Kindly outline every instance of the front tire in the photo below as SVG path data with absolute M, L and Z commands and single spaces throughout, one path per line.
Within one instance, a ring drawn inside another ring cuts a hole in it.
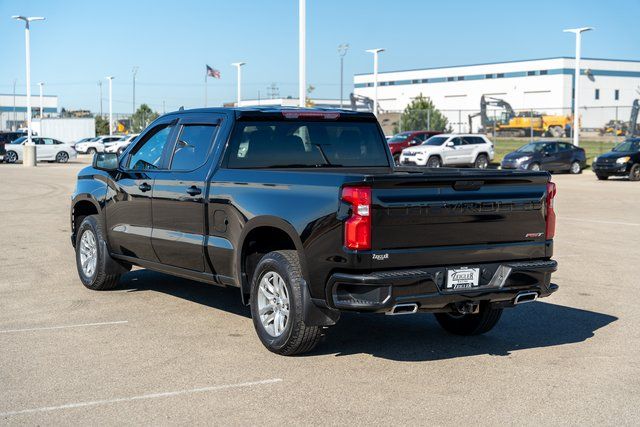
M 436 319 L 442 328 L 453 334 L 466 336 L 483 334 L 493 329 L 501 317 L 503 309 L 499 308 L 493 308 L 486 302 L 482 302 L 479 309 L 479 313 L 475 314 L 462 314 L 440 313 L 434 313 Z
M 61 151 L 56 156 L 56 162 L 59 163 L 67 163 L 69 159 L 69 156 L 67 152 Z
M 541 170 L 540 165 L 539 163 L 533 163 L 529 165 L 528 169 L 532 171 L 539 171 Z
M 442 162 L 440 158 L 436 156 L 432 156 L 428 158 L 426 165 L 426 167 L 433 168 L 439 168 L 442 166 Z
M 580 174 L 582 171 L 580 164 L 578 161 L 574 161 L 571 165 L 569 171 L 572 174 Z
M 80 278 L 84 286 L 92 290 L 109 290 L 115 288 L 118 284 L 121 274 L 109 274 L 107 265 L 114 262 L 109 256 L 105 242 L 105 235 L 98 219 L 97 215 L 86 216 L 80 225 L 76 234 L 76 264 Z
M 636 162 L 631 168 L 628 176 L 630 181 L 640 181 L 640 164 Z
M 91 147 L 87 150 L 87 154 L 91 156 L 94 156 L 97 152 L 97 150 L 95 148 Z
M 606 180 L 610 177 L 608 175 L 596 174 L 597 179 L 600 180 Z
M 269 252 L 261 259 L 256 268 L 253 276 L 251 290 L 251 312 L 255 330 L 262 343 L 269 351 L 282 355 L 294 355 L 310 351 L 318 344 L 322 336 L 322 328 L 317 326 L 307 326 L 303 319 L 303 279 L 297 251 L 292 250 Z

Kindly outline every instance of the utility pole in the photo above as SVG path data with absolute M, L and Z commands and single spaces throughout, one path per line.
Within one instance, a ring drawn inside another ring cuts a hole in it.
M 382 48 L 375 49 L 370 49 L 365 51 L 374 55 L 374 100 L 373 113 L 377 118 L 378 112 L 378 57 L 379 53 L 386 51 Z
M 237 62 L 230 64 L 237 68 L 237 101 L 236 106 L 240 108 L 241 98 L 241 67 L 247 63 L 243 62 Z
M 40 111 L 40 119 L 43 119 L 44 116 L 43 111 L 44 113 L 43 100 L 43 87 L 44 83 L 43 82 L 39 82 L 39 91 Z
M 574 117 L 573 130 L 573 143 L 575 146 L 579 146 L 579 93 L 581 48 L 581 36 L 583 32 L 594 30 L 590 27 L 581 27 L 583 28 L 567 29 L 563 31 L 566 32 L 575 33 L 575 40 L 576 44 L 575 49 L 575 65 L 574 86 L 573 113 Z
M 17 81 L 15 78 L 13 81 L 13 124 L 11 128 L 14 132 L 16 129 L 16 124 L 17 120 L 16 113 L 16 85 Z
M 112 99 L 112 81 L 114 77 L 113 76 L 110 76 L 106 77 L 109 82 L 109 135 L 113 135 L 113 120 Z
M 26 86 L 27 108 L 27 140 L 24 146 L 23 153 L 23 167 L 36 167 L 36 148 L 32 141 L 32 131 L 31 90 L 30 54 L 30 22 L 35 21 L 44 20 L 44 17 L 35 17 L 13 16 L 13 19 L 20 20 L 25 22 L 25 42 L 26 64 Z
M 99 91 L 99 105 L 100 117 L 103 117 L 103 105 L 102 86 L 102 80 L 98 81 Z
M 135 113 L 136 109 L 135 94 L 136 80 L 136 76 L 139 68 L 138 66 L 134 66 L 132 70 L 133 87 L 132 92 L 133 90 L 132 97 L 132 118 Z
M 306 107 L 306 0 L 299 0 L 299 107 Z
M 343 70 L 344 58 L 349 48 L 349 44 L 340 44 L 338 47 L 338 51 L 340 58 L 340 107 L 342 110 L 343 106 Z

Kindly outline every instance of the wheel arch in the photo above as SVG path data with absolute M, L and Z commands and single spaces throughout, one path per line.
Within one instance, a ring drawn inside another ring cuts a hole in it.
M 254 270 L 261 257 L 265 254 L 274 250 L 280 250 L 289 249 L 296 250 L 300 261 L 303 278 L 308 282 L 308 275 L 305 255 L 301 239 L 295 228 L 288 222 L 280 218 L 272 216 L 259 216 L 246 223 L 240 236 L 235 259 L 235 272 L 237 281 L 240 285 L 243 302 L 248 304 L 248 298 L 250 294 L 251 278 Z
M 86 216 L 93 215 L 98 215 L 102 216 L 101 213 L 102 209 L 97 201 L 90 197 L 81 195 L 75 198 L 72 203 L 71 214 L 71 236 L 72 244 L 75 248 L 75 243 L 77 231 L 82 221 Z M 100 219 L 104 226 L 104 222 L 101 217 Z

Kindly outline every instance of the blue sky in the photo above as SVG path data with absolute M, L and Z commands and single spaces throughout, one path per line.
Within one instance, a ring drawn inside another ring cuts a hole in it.
M 133 66 L 139 66 L 136 93 L 136 103 L 147 102 L 158 111 L 166 101 L 167 110 L 202 106 L 205 63 L 221 70 L 222 80 L 209 80 L 209 105 L 235 100 L 236 74 L 230 63 L 240 61 L 249 63 L 243 68 L 243 98 L 266 97 L 268 85 L 275 81 L 282 96 L 297 95 L 297 0 L 264 0 L 154 1 L 140 0 L 75 1 L 0 0 L 0 41 L 2 56 L 0 71 L 0 93 L 11 93 L 13 79 L 18 80 L 18 92 L 24 93 L 24 25 L 9 19 L 14 14 L 45 16 L 48 20 L 32 24 L 32 89 L 37 92 L 37 82 L 45 81 L 45 93 L 58 95 L 60 107 L 98 109 L 98 80 L 102 79 L 105 99 L 107 94 L 105 76 L 114 74 L 114 112 L 131 112 L 132 73 Z M 640 60 L 640 33 L 637 29 L 640 6 L 639 0 L 516 2 L 512 1 L 324 0 L 307 0 L 307 81 L 316 87 L 313 97 L 339 97 L 339 63 L 336 45 L 349 42 L 350 48 L 345 59 L 345 97 L 352 88 L 352 74 L 371 71 L 372 56 L 363 52 L 367 48 L 382 47 L 388 49 L 380 58 L 380 71 L 574 55 L 574 37 L 561 31 L 564 27 L 593 26 L 597 30 L 584 36 L 583 56 Z

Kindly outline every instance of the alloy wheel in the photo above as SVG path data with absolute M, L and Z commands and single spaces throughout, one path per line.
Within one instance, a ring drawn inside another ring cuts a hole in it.
M 82 270 L 86 277 L 92 278 L 96 270 L 97 260 L 97 245 L 94 233 L 90 230 L 85 230 L 81 238 L 79 250 L 80 252 L 80 261 Z
M 266 332 L 273 337 L 279 337 L 285 330 L 289 320 L 290 301 L 285 281 L 276 271 L 270 271 L 262 276 L 259 286 L 260 291 L 257 298 L 259 316 L 263 327 Z

